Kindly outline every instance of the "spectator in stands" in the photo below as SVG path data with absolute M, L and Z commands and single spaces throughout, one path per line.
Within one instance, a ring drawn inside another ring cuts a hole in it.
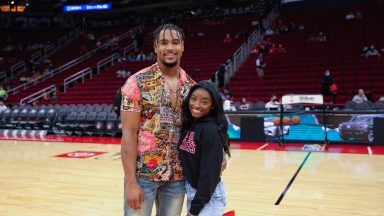
M 225 43 L 231 43 L 233 40 L 229 33 L 227 33 L 223 41 Z
M 7 109 L 8 108 L 4 103 L 4 101 L 0 99 L 0 112 L 1 112 Z
M 259 42 L 257 43 L 256 44 L 251 50 L 252 55 L 253 54 L 257 54 L 258 55 L 259 54 L 260 44 Z
M 19 107 L 21 109 L 27 109 L 31 108 L 31 104 L 28 104 L 24 102 L 20 102 Z
M 334 82 L 333 76 L 331 74 L 330 70 L 326 70 L 324 75 L 321 79 L 320 84 L 321 82 L 321 93 L 324 97 L 331 96 L 332 96 L 333 102 L 335 105 L 336 101 L 336 96 L 337 92 L 336 91 L 332 91 L 330 87 Z
M 275 94 L 272 94 L 270 100 L 271 101 L 269 101 L 265 104 L 265 108 L 268 110 L 276 110 L 280 109 L 280 103 L 279 103 Z
M 117 77 L 122 78 L 127 78 L 128 76 L 127 75 L 127 71 L 122 69 L 120 69 L 116 71 L 116 73 Z
M 317 42 L 327 42 L 327 38 L 325 34 L 323 32 L 319 32 L 318 36 L 317 37 Z
M 42 101 L 45 102 L 49 102 L 51 98 L 50 98 L 49 94 L 45 93 L 42 98 Z
M 130 51 L 132 52 L 128 53 L 127 60 L 127 62 L 135 62 L 136 60 L 136 54 L 135 56 L 134 52 Z
M 256 60 L 256 71 L 258 75 L 259 78 L 262 78 L 264 76 L 264 72 L 266 65 L 266 64 L 263 59 L 263 55 L 264 54 L 260 53 Z
M 19 80 L 21 83 L 28 82 L 30 80 L 30 76 L 29 78 L 26 74 L 23 74 L 19 79 Z
M 270 35 L 274 35 L 274 32 L 272 28 L 268 28 L 265 33 L 265 35 L 270 36 Z
M 247 101 L 246 98 L 243 97 L 241 100 L 239 108 L 239 110 L 249 110 L 251 109 L 250 105 Z
M 225 99 L 223 103 L 223 107 L 224 111 L 230 111 L 228 112 L 235 111 L 236 111 L 236 108 L 233 101 L 229 99 Z
M 225 89 L 224 87 L 223 94 L 225 99 L 227 99 L 232 100 L 233 96 L 233 95 L 229 88 L 227 86 Z
M 146 60 L 146 56 L 142 50 L 137 56 L 136 59 L 136 61 L 145 61 Z
M 346 20 L 350 20 L 355 19 L 355 16 L 351 11 L 349 12 L 348 13 L 345 17 Z
M 307 41 L 310 42 L 315 42 L 316 40 L 316 39 L 315 35 L 311 34 L 310 35 Z
M 0 85 L 0 100 L 5 101 L 6 100 L 8 96 L 7 91 L 2 87 L 4 86 Z
M 278 44 L 277 51 L 277 53 L 285 53 L 288 51 L 281 45 L 283 44 Z
M 368 58 L 370 56 L 376 56 L 380 58 L 380 55 L 381 57 L 379 50 L 374 46 L 376 45 L 371 44 L 368 48 L 366 45 L 363 49 L 362 48 L 361 55 L 366 57 Z
M 355 18 L 356 19 L 361 19 L 362 17 L 362 13 L 360 11 L 356 11 Z
M 120 111 L 122 96 L 121 90 L 122 89 L 118 88 L 114 97 L 113 108 L 114 112 L 119 116 L 120 116 Z
M 151 53 L 147 54 L 146 59 L 146 61 L 152 61 L 150 62 L 155 61 L 156 61 L 156 56 L 153 52 L 149 52 Z
M 358 94 L 353 97 L 352 100 L 353 101 L 356 103 L 361 103 L 365 101 L 369 101 L 368 100 L 365 94 L 363 89 L 359 89 L 358 92 Z
M 59 100 L 57 95 L 56 91 L 52 93 L 52 96 L 50 100 L 53 102 L 57 102 Z
M 327 38 L 325 34 L 322 32 L 320 32 L 316 35 L 311 34 L 308 39 L 308 42 L 319 42 L 317 43 L 327 42 Z

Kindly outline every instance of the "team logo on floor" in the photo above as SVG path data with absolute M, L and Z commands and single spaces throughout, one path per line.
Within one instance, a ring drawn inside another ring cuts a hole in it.
M 304 151 L 323 151 L 323 146 L 319 144 L 305 144 L 302 149 Z
M 86 151 L 73 151 L 75 152 L 71 152 L 58 155 L 55 155 L 55 157 L 72 158 L 88 158 L 103 154 L 108 153 L 106 152 L 102 152 Z

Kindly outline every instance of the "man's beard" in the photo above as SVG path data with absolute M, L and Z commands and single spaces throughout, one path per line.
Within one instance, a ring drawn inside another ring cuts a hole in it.
M 164 61 L 163 62 L 164 66 L 168 68 L 172 68 L 176 66 L 178 62 L 177 61 L 169 63 Z

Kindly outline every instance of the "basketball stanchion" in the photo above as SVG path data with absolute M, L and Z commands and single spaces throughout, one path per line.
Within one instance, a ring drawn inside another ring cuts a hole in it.
M 320 94 L 289 94 L 282 96 L 280 106 L 280 121 L 279 125 L 280 127 L 279 142 L 279 146 L 281 147 L 283 143 L 284 141 L 285 143 L 284 136 L 284 121 L 283 116 L 285 112 L 284 110 L 286 105 L 299 104 L 317 104 L 322 105 L 323 111 L 323 116 L 324 138 L 324 144 L 322 148 L 322 150 L 324 150 L 329 141 L 328 138 L 328 133 L 326 127 L 326 115 L 324 101 L 323 96 Z

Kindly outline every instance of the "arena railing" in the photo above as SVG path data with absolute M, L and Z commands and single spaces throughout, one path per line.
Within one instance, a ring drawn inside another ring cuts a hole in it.
M 24 104 L 22 103 L 28 104 L 33 102 L 43 97 L 44 95 L 49 94 L 50 94 L 57 91 L 56 85 L 51 85 L 47 87 L 26 97 L 25 97 L 20 100 L 20 104 Z
M 83 84 L 85 81 L 86 76 L 89 75 L 89 78 L 92 79 L 92 72 L 91 68 L 88 67 L 64 79 L 63 86 L 63 92 L 65 93 L 67 89 L 67 86 L 76 81 L 80 79 Z

